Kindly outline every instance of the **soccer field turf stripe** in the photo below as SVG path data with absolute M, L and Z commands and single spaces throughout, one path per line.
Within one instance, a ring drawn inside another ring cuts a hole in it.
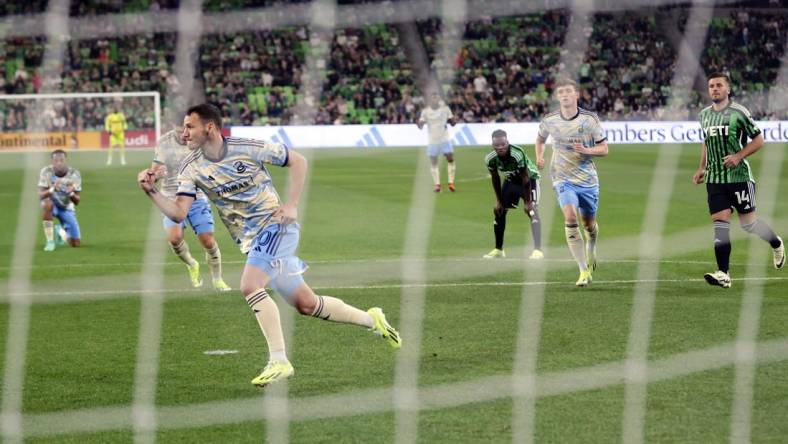
M 416 284 L 395 284 L 344 285 L 337 284 L 314 286 L 313 290 L 353 290 L 376 289 L 429 288 L 473 287 L 496 286 L 550 286 L 559 285 L 574 287 L 574 283 L 569 281 L 495 281 L 491 282 L 452 282 Z M 15 296 L 24 297 L 34 297 L 33 303 L 47 303 L 72 302 L 97 299 L 109 299 L 149 293 L 149 290 L 137 288 L 127 289 L 88 290 L 80 291 L 51 291 L 16 293 L 0 296 L 0 302 L 5 302 L 10 298 Z M 608 280 L 594 280 L 592 286 L 606 285 L 635 284 L 642 282 L 669 283 L 678 283 L 685 282 L 706 283 L 703 278 L 688 278 L 686 279 L 657 279 L 646 281 L 634 279 Z M 213 295 L 214 291 L 204 289 L 172 288 L 160 290 L 165 294 L 182 294 L 192 296 Z M 750 280 L 767 281 L 786 281 L 788 277 L 765 277 L 750 277 L 738 278 L 733 282 Z M 577 290 L 577 294 L 581 294 L 583 290 Z M 43 298 L 38 301 L 34 298 Z
M 266 417 L 266 405 L 250 390 L 250 397 L 177 406 L 159 406 L 156 410 L 158 430 L 165 430 L 206 427 L 262 420 Z M 23 418 L 25 438 L 124 429 L 131 428 L 133 414 L 130 406 L 120 406 L 56 412 L 24 414 Z M 346 393 L 290 398 L 291 418 L 295 422 L 386 412 L 394 410 L 394 392 L 391 387 L 353 391 Z M 419 411 L 449 408 L 509 398 L 513 395 L 512 387 L 515 382 L 512 375 L 496 375 L 459 382 L 418 387 Z M 536 379 L 536 398 L 542 398 L 601 389 L 623 384 L 626 370 L 626 362 L 622 360 L 593 366 L 557 371 L 539 375 Z M 649 383 L 669 380 L 729 366 L 736 361 L 736 342 L 729 342 L 714 346 L 676 354 L 657 360 L 649 361 L 647 377 Z M 788 337 L 759 342 L 755 351 L 755 358 L 759 364 L 788 360 Z

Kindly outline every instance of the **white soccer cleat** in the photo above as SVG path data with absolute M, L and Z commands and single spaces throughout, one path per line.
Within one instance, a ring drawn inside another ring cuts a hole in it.
M 531 254 L 529 257 L 529 259 L 535 260 L 539 260 L 544 258 L 544 254 L 541 250 L 535 249 Z
M 713 285 L 719 286 L 725 288 L 731 288 L 731 280 L 730 276 L 726 273 L 719 270 L 712 273 L 705 273 L 704 277 L 708 284 Z
M 780 269 L 784 266 L 785 262 L 785 246 L 783 241 L 779 236 L 778 238 L 780 241 L 780 246 L 773 249 L 773 263 L 776 269 Z

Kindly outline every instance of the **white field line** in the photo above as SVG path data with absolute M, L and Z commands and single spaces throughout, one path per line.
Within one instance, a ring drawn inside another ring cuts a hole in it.
M 265 420 L 265 407 L 259 396 L 178 406 L 157 406 L 158 430 L 187 429 Z M 44 413 L 24 414 L 23 419 L 26 438 L 127 429 L 132 426 L 132 414 L 130 406 L 122 406 Z M 290 400 L 293 422 L 364 415 L 395 410 L 395 386 L 342 393 L 295 398 Z M 418 387 L 415 395 L 422 401 L 414 406 L 419 412 L 508 399 L 512 398 L 511 375 L 494 375 L 460 382 Z M 626 376 L 626 361 L 616 361 L 598 365 L 546 373 L 536 377 L 536 398 L 542 398 L 607 388 L 623 384 Z M 735 363 L 736 345 L 733 341 L 718 345 L 677 354 L 649 362 L 648 383 L 654 383 L 727 367 Z M 758 342 L 755 352 L 755 360 L 761 364 L 788 360 L 788 337 Z
M 658 261 L 654 264 L 640 263 L 637 271 L 638 282 L 635 287 L 627 349 L 625 395 L 622 425 L 622 438 L 625 443 L 639 444 L 645 441 L 645 427 L 647 388 L 649 365 L 647 356 L 650 340 L 653 309 L 657 291 L 657 283 L 653 281 L 659 276 L 659 262 L 663 253 L 664 231 L 681 153 L 682 146 L 663 144 L 654 169 L 645 213 L 643 217 L 639 242 L 640 258 Z M 701 53 L 714 8 L 703 7 L 693 2 L 677 58 L 676 66 L 671 83 L 671 96 L 668 103 L 669 108 L 681 105 L 688 95 L 699 69 L 696 55 Z
M 508 287 L 531 286 L 563 286 L 574 289 L 574 283 L 569 281 L 493 281 L 491 282 L 464 282 L 383 284 L 353 285 L 331 284 L 311 287 L 315 290 L 375 290 L 419 288 L 452 288 L 475 287 Z M 37 292 L 11 293 L 9 297 L 33 298 L 32 303 L 39 304 L 69 303 L 89 300 L 116 299 L 148 294 L 151 290 L 136 288 L 121 289 L 93 290 L 60 292 L 53 291 Z M 174 294 L 173 299 L 208 296 L 226 297 L 204 289 L 178 288 L 161 289 L 163 294 Z M 611 286 L 644 283 L 644 280 L 632 279 L 621 279 L 619 280 L 594 280 L 592 286 Z M 706 283 L 703 278 L 685 278 L 683 279 L 653 279 L 647 282 L 660 283 Z M 734 279 L 734 284 L 743 281 L 787 281 L 788 277 L 776 277 L 765 276 L 761 277 L 746 277 Z M 724 295 L 724 291 L 709 287 L 710 292 L 717 291 Z M 581 291 L 577 291 L 578 296 L 588 297 Z

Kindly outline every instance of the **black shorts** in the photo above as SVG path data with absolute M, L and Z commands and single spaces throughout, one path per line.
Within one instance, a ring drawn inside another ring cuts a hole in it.
M 728 209 L 734 209 L 740 214 L 745 214 L 753 212 L 756 208 L 755 191 L 755 186 L 754 182 L 748 181 L 748 182 L 726 183 L 728 184 L 706 183 L 708 204 L 710 215 Z
M 527 186 L 524 187 L 521 183 L 516 184 L 508 181 L 504 182 L 502 189 L 502 204 L 505 209 L 511 209 L 518 208 L 519 202 L 521 199 L 525 202 L 530 192 L 530 200 L 534 203 L 534 207 L 538 205 L 540 194 L 539 180 L 532 179 Z

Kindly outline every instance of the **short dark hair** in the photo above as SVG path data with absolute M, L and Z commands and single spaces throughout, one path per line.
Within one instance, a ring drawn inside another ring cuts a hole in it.
M 713 79 L 718 78 L 722 78 L 725 80 L 728 85 L 730 85 L 730 80 L 729 76 L 725 73 L 717 71 L 712 73 L 708 75 L 707 81 Z
M 568 77 L 561 77 L 556 81 L 555 88 L 556 89 L 560 87 L 568 86 L 572 86 L 575 90 L 575 91 L 579 91 L 579 89 L 576 81 Z
M 222 126 L 222 122 L 221 111 L 216 106 L 206 103 L 197 105 L 187 108 L 186 115 L 197 114 L 203 123 L 212 122 L 216 125 L 217 129 L 221 130 Z
M 492 134 L 492 138 L 505 137 L 507 137 L 507 133 L 504 130 L 500 129 L 496 129 L 498 130 L 494 130 Z
M 53 151 L 52 150 L 50 157 L 53 158 L 54 158 L 54 156 L 58 154 L 62 154 L 65 157 L 67 157 L 67 152 L 61 149 L 57 149 Z

